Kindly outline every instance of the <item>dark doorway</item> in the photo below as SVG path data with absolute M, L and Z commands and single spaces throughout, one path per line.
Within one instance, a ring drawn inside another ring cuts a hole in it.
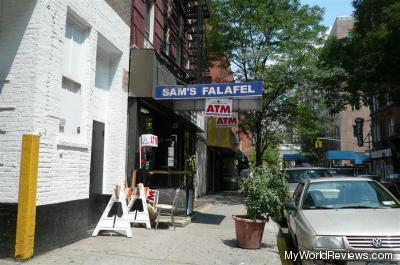
M 92 142 L 91 154 L 90 177 L 90 186 L 89 191 L 90 195 L 98 194 L 102 194 L 103 182 L 103 175 L 104 153 L 104 142 L 105 128 L 105 124 L 97 121 L 93 121 Z

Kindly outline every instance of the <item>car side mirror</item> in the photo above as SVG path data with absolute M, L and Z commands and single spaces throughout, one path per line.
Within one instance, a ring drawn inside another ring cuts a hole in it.
M 285 203 L 285 209 L 288 210 L 297 211 L 297 207 L 292 203 Z

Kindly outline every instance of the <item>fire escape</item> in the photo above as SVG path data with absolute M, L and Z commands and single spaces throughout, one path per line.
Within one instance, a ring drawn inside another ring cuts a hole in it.
M 209 76 L 209 72 L 205 50 L 205 39 L 204 35 L 205 27 L 205 19 L 210 17 L 209 9 L 207 4 L 207 0 L 185 0 L 186 10 L 185 14 L 186 20 L 188 39 L 188 58 L 190 65 L 188 70 L 188 82 L 193 83 L 207 83 L 211 82 L 211 77 Z

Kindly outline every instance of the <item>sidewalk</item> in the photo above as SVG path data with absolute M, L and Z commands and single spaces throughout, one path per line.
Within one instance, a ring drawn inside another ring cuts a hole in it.
M 258 250 L 246 250 L 235 247 L 235 230 L 232 215 L 244 213 L 243 198 L 237 193 L 221 193 L 210 195 L 200 199 L 196 203 L 198 213 L 192 223 L 184 227 L 177 227 L 175 232 L 171 229 L 147 230 L 143 228 L 132 228 L 133 238 L 106 235 L 88 238 L 75 243 L 35 257 L 25 263 L 30 265 L 41 264 L 99 264 L 196 264 L 202 265 L 207 264 L 281 264 L 277 247 L 276 236 L 278 232 L 277 226 L 271 222 L 266 224 L 263 241 L 262 248 Z M 0 264 L 18 264 L 20 263 L 10 260 L 0 260 Z

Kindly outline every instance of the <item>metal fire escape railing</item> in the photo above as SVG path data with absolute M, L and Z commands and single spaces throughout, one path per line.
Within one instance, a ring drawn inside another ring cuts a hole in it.
M 185 0 L 186 11 L 185 13 L 187 29 L 188 39 L 188 59 L 190 63 L 190 67 L 187 71 L 189 76 L 188 78 L 190 82 L 197 83 L 202 83 L 209 82 L 210 78 L 208 78 L 209 74 L 208 65 L 206 56 L 205 51 L 205 39 L 204 37 L 205 19 L 210 17 L 209 8 L 206 0 Z
M 171 42 L 167 43 L 165 39 L 162 44 L 160 52 L 167 66 L 179 79 L 185 83 L 206 83 L 211 82 L 211 78 L 209 75 L 209 71 L 206 53 L 205 52 L 205 36 L 204 38 L 205 19 L 210 17 L 210 12 L 206 0 L 181 0 L 175 3 L 180 4 L 176 10 L 172 9 L 166 12 L 165 20 L 178 21 L 181 13 L 185 21 L 185 37 L 177 36 L 184 39 L 186 43 L 182 43 L 183 46 L 181 55 L 182 61 L 178 64 L 173 56 L 175 56 L 172 52 L 173 48 L 177 49 L 177 44 Z M 169 27 L 175 27 L 174 30 L 178 31 L 179 24 L 175 25 L 172 23 Z M 189 60 L 189 65 L 185 64 Z

